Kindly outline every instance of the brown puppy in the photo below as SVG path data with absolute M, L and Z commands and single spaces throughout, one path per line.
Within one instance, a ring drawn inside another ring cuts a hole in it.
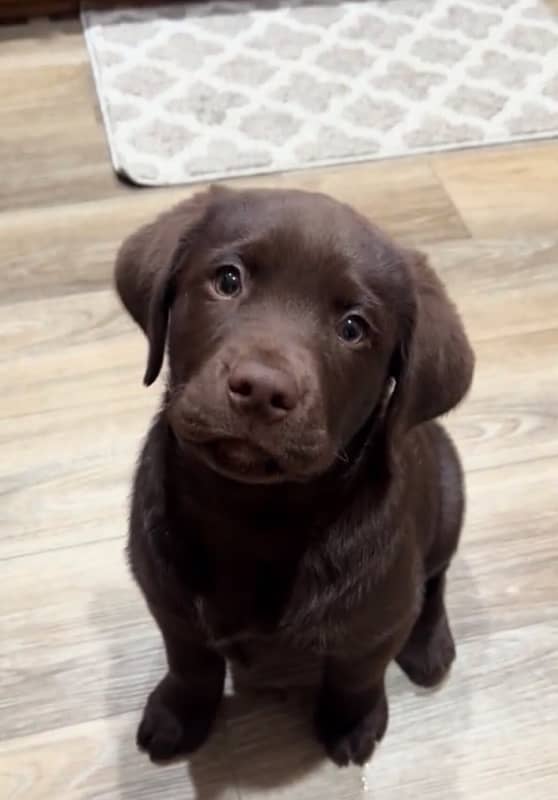
M 336 764 L 364 763 L 387 728 L 388 712 L 383 675 L 394 658 L 414 682 L 430 686 L 442 680 L 456 654 L 444 606 L 444 575 L 457 546 L 463 511 L 462 476 L 458 458 L 447 434 L 431 420 L 455 406 L 468 390 L 473 374 L 473 355 L 456 312 L 437 277 L 420 254 L 403 250 L 350 208 L 324 196 L 288 191 L 234 191 L 213 189 L 181 204 L 124 242 L 116 266 L 116 284 L 124 305 L 148 336 L 149 352 L 145 382 L 150 385 L 159 374 L 168 340 L 169 376 L 163 406 L 149 433 L 137 467 L 131 513 L 129 552 L 133 573 L 163 634 L 169 671 L 149 697 L 138 733 L 138 745 L 157 761 L 195 750 L 207 738 L 222 696 L 226 659 L 244 674 L 271 684 L 293 681 L 316 683 L 316 733 Z

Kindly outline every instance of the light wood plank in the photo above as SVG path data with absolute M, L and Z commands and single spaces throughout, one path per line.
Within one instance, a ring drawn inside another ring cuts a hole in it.
M 462 643 L 458 650 L 458 659 L 448 681 L 439 691 L 429 694 L 413 689 L 400 674 L 393 674 L 392 693 L 396 694 L 397 704 L 392 703 L 391 727 L 377 757 L 365 771 L 367 787 L 366 797 L 381 797 L 390 800 L 412 800 L 426 797 L 438 800 L 455 800 L 466 797 L 481 800 L 516 800 L 526 795 L 541 800 L 553 797 L 556 778 L 555 752 L 558 745 L 558 667 L 552 652 L 558 642 L 556 619 L 524 629 L 500 632 L 491 615 L 487 613 L 487 627 L 482 637 Z
M 465 223 L 474 236 L 484 237 L 510 236 L 514 238 L 555 229 L 558 222 L 558 141 L 474 150 L 432 157 L 433 167 Z
M 555 454 L 558 441 L 558 411 L 555 400 L 558 395 L 558 366 L 556 358 L 558 343 L 558 329 L 474 343 L 477 359 L 476 372 L 472 391 L 459 410 L 450 414 L 445 422 L 460 446 L 466 468 L 470 471 L 515 462 L 523 462 Z
M 0 210 L 11 210 L 32 204 L 51 205 L 56 202 L 72 203 L 89 198 L 110 196 L 117 192 L 125 194 L 127 188 L 119 184 L 112 171 L 104 131 L 96 103 L 95 92 L 85 44 L 79 23 L 75 21 L 59 23 L 38 21 L 15 28 L 0 29 L 0 83 L 3 99 L 0 111 L 0 161 L 3 166 L 3 178 L 0 190 Z
M 6 268 L 0 276 L 0 303 L 106 286 L 110 282 L 115 253 L 124 237 L 174 203 L 204 188 L 203 186 L 162 190 L 136 190 L 111 184 L 108 194 L 114 195 L 104 200 L 91 200 L 98 187 L 105 187 L 104 167 L 98 167 L 95 159 L 99 156 L 104 166 L 107 157 L 104 142 L 92 143 L 87 121 L 77 118 L 73 131 L 59 134 L 55 128 L 48 127 L 51 144 L 45 145 L 37 134 L 35 141 L 24 140 L 22 147 L 39 148 L 41 163 L 30 168 L 26 178 L 34 184 L 22 183 L 17 165 L 12 165 L 13 177 L 8 172 L 0 189 L 0 210 L 4 202 L 6 210 L 0 217 L 0 257 Z M 389 167 L 385 164 L 360 165 L 321 171 L 293 173 L 266 179 L 246 179 L 230 182 L 234 186 L 255 186 L 270 185 L 326 192 L 346 201 L 405 241 L 431 242 L 447 237 L 460 237 L 467 233 L 426 162 L 400 162 Z M 44 204 L 60 198 L 59 188 L 50 182 L 50 175 L 61 181 L 65 171 L 71 178 L 73 186 L 64 188 L 65 201 L 76 197 L 85 202 L 42 209 Z M 4 146 L 12 153 L 21 132 L 17 126 Z M 31 203 L 39 208 L 28 211 L 13 211 L 21 205 Z M 68 137 L 79 140 L 78 149 L 66 147 Z M 52 146 L 57 152 L 45 153 Z M 92 157 L 91 146 L 97 155 Z
M 75 57 L 61 63 L 52 63 L 52 59 L 45 58 L 39 69 L 35 59 L 30 60 L 30 64 L 21 65 L 12 61 L 11 65 L 0 62 L 0 78 L 5 85 L 3 92 L 2 114 L 5 116 L 7 125 L 18 118 L 18 111 L 32 110 L 34 115 L 49 109 L 52 115 L 55 108 L 63 109 L 74 102 L 77 94 L 86 94 L 89 87 L 88 76 L 80 59 L 76 64 Z M 4 128 L 3 132 L 4 144 L 8 147 L 14 143 L 9 135 L 18 130 L 13 123 L 10 128 Z M 94 119 L 90 108 L 86 117 Z
M 162 672 L 163 660 L 160 638 L 128 573 L 123 552 L 123 538 L 7 561 L 2 564 L 2 614 L 1 693 L 0 706 L 3 722 L 0 732 L 0 740 L 31 734 L 133 711 L 138 714 L 150 690 Z
M 42 106 L 37 110 L 25 108 L 0 114 L 0 123 L 3 133 L 0 143 L 0 160 L 4 166 L 2 188 L 0 195 L 0 210 L 20 208 L 29 205 L 47 205 L 57 202 L 75 203 L 83 200 L 126 191 L 119 184 L 111 169 L 107 147 L 101 131 L 96 130 L 96 122 L 90 109 L 75 108 L 75 101 L 65 106 Z M 22 160 L 27 166 L 24 174 L 21 170 Z M 60 121 L 61 114 L 66 121 L 63 125 Z M 36 122 L 40 122 L 40 127 L 35 127 Z M 19 158 L 13 158 L 16 151 Z
M 467 330 L 476 341 L 522 334 L 556 326 L 558 322 L 558 239 L 553 231 L 547 235 L 525 236 L 519 239 L 493 239 L 457 240 L 422 245 L 422 249 L 429 254 L 433 267 L 438 271 L 463 317 Z
M 53 21 L 45 17 L 28 21 L 26 24 L 4 24 L 0 26 L 0 79 L 4 87 L 7 73 L 13 74 L 14 60 L 17 59 L 22 69 L 32 69 L 40 70 L 46 65 L 68 65 L 87 62 L 87 49 L 84 42 L 81 25 L 78 18 Z M 31 79 L 40 80 L 40 75 L 34 75 Z M 9 91 L 10 87 L 6 85 L 4 90 Z
M 61 728 L 0 743 L 0 786 L 3 800 L 126 800 L 200 800 L 238 800 L 226 742 L 226 728 L 220 726 L 202 752 L 191 759 L 189 763 L 180 762 L 160 768 L 154 767 L 146 757 L 136 751 L 134 735 L 139 717 L 135 712 Z

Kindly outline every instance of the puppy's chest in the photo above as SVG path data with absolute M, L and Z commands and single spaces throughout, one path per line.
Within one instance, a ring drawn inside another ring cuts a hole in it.
M 264 561 L 247 562 L 228 558 L 225 562 L 214 558 L 208 565 L 208 583 L 204 590 L 196 594 L 195 604 L 199 622 L 213 645 L 224 650 L 235 649 L 242 643 L 255 638 L 272 635 L 276 632 L 291 591 L 294 571 L 291 565 L 279 565 Z

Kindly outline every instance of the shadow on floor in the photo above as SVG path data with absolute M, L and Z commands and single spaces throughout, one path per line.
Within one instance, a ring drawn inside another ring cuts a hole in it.
M 165 671 L 162 645 L 155 625 L 147 614 L 130 612 L 130 604 L 135 602 L 131 589 L 119 587 L 111 598 L 99 597 L 92 603 L 91 622 L 97 625 L 100 639 L 108 642 L 105 717 L 118 717 L 118 724 L 114 725 L 118 784 L 95 789 L 94 800 L 166 800 L 238 800 L 238 796 L 270 795 L 290 796 L 298 783 L 308 783 L 309 796 L 340 798 L 362 796 L 363 785 L 360 770 L 337 770 L 324 757 L 312 734 L 311 717 L 311 698 L 300 696 L 281 701 L 253 693 L 226 696 L 214 731 L 207 745 L 189 760 L 157 768 L 135 749 L 135 734 L 145 699 Z M 407 749 L 409 733 L 402 724 L 405 708 L 424 701 L 424 714 L 431 713 L 423 692 L 412 686 L 396 668 L 391 668 L 387 691 L 398 713 L 394 714 L 387 742 L 393 738 L 393 752 Z M 475 619 L 475 636 L 482 630 L 488 635 L 489 623 L 480 602 L 478 590 L 465 560 L 459 557 L 452 569 L 461 607 L 466 603 L 468 620 Z M 459 706 L 460 724 L 466 726 L 471 701 L 465 691 Z M 454 798 L 451 758 L 446 758 L 446 797 Z M 127 607 L 123 623 L 118 629 L 112 625 L 119 602 Z M 457 617 L 454 626 L 458 639 L 467 637 L 466 621 Z M 375 770 L 372 766 L 370 788 L 375 795 Z M 390 751 L 385 742 L 382 747 L 388 760 Z M 320 783 L 311 791 L 314 781 Z M 324 793 L 329 781 L 330 789 Z
M 280 701 L 268 695 L 247 692 L 241 696 L 226 694 L 218 721 L 208 743 L 189 760 L 162 766 L 154 766 L 145 755 L 137 751 L 135 743 L 136 730 L 147 695 L 163 675 L 165 668 L 162 644 L 155 624 L 142 608 L 142 600 L 130 588 L 118 587 L 110 595 L 97 596 L 91 603 L 90 624 L 98 633 L 99 640 L 107 643 L 105 705 L 99 715 L 112 721 L 108 729 L 114 741 L 107 743 L 107 748 L 116 748 L 117 752 L 109 759 L 117 764 L 118 785 L 92 786 L 90 798 L 97 800 L 190 800 L 237 800 L 239 791 L 262 791 L 297 783 L 325 761 L 323 752 L 313 739 L 310 702 L 301 697 Z M 137 615 L 131 606 L 135 601 L 138 608 Z

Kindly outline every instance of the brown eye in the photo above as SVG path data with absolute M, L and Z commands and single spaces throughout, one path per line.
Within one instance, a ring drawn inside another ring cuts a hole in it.
M 350 314 L 341 321 L 338 332 L 339 338 L 343 341 L 349 344 L 358 344 L 367 336 L 367 324 L 363 318 L 355 314 Z
M 242 276 L 239 268 L 232 265 L 226 265 L 219 268 L 216 273 L 214 280 L 214 288 L 219 295 L 226 297 L 235 297 L 239 295 L 242 289 Z

